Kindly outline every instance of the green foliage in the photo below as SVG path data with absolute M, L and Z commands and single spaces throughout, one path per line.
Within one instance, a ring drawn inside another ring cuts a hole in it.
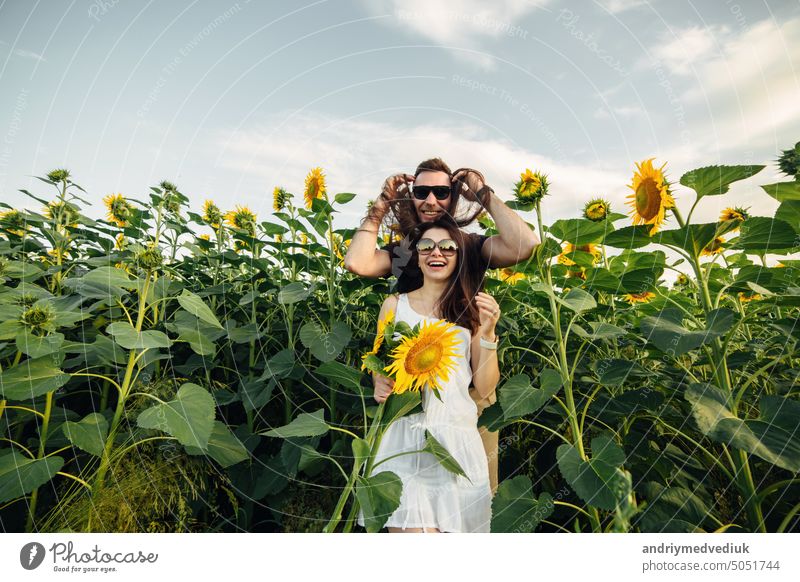
M 353 193 L 326 194 L 299 209 L 284 190 L 277 212 L 259 217 L 238 208 L 240 229 L 225 210 L 191 212 L 189 198 L 166 180 L 146 194 L 115 202 L 126 211 L 113 220 L 99 219 L 68 172 L 60 168 L 39 179 L 53 196 L 24 191 L 40 210 L 3 208 L 0 218 L 0 420 L 4 447 L 0 455 L 0 517 L 9 530 L 72 531 L 320 531 L 327 522 L 351 531 L 355 510 L 363 510 L 368 531 L 379 531 L 399 503 L 403 485 L 395 474 L 371 471 L 377 439 L 396 419 L 422 410 L 420 393 L 392 394 L 383 406 L 375 406 L 369 373 L 383 373 L 394 334 L 412 332 L 406 324 L 386 326 L 380 356 L 361 357 L 372 348 L 379 305 L 389 289 L 385 280 L 359 278 L 345 271 L 342 258 L 353 229 L 334 229 L 345 205 L 358 204 Z M 695 224 L 691 214 L 715 197 L 743 188 L 764 166 L 709 166 L 687 172 L 670 189 L 677 208 L 667 210 L 667 223 L 651 235 L 651 225 L 632 225 L 626 215 L 608 211 L 602 221 L 567 217 L 547 226 L 541 223 L 546 187 L 533 192 L 533 177 L 515 206 L 543 239 L 529 260 L 514 266 L 514 285 L 492 270 L 485 287 L 501 304 L 498 402 L 481 413 L 479 424 L 500 431 L 500 486 L 492 502 L 492 531 L 713 531 L 731 526 L 741 531 L 797 530 L 795 474 L 799 471 L 797 361 L 800 261 L 792 260 L 800 239 L 800 191 L 795 180 L 760 187 L 781 204 L 774 215 Z M 421 455 L 433 455 L 454 478 L 466 475 L 451 453 L 429 433 Z M 788 149 L 780 159 L 793 173 L 796 151 Z M 565 253 L 561 243 L 592 246 Z

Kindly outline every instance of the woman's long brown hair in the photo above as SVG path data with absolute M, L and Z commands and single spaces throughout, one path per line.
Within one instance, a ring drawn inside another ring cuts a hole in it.
M 441 228 L 448 231 L 450 237 L 458 246 L 456 267 L 449 284 L 438 303 L 442 318 L 448 321 L 469 329 L 473 335 L 478 328 L 480 323 L 479 311 L 473 299 L 480 290 L 484 279 L 479 275 L 480 271 L 476 264 L 481 258 L 475 252 L 467 253 L 466 244 L 466 237 L 456 223 L 450 218 L 442 218 L 436 221 L 419 224 L 410 233 L 410 247 L 413 252 L 409 265 L 419 269 L 419 256 L 416 250 L 416 244 L 430 228 Z

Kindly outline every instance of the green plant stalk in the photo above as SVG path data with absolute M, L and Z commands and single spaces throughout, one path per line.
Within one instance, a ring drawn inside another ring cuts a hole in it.
M 740 492 L 745 499 L 745 505 L 749 520 L 753 526 L 762 532 L 766 534 L 766 526 L 761 505 L 761 500 L 757 493 L 750 468 L 747 452 L 737 448 L 737 453 L 732 458 L 732 464 L 734 471 L 734 479 Z M 726 393 L 734 415 L 738 412 L 735 404 L 726 356 L 719 338 L 715 338 L 710 345 L 713 357 L 712 372 L 719 387 Z M 706 317 L 713 308 L 707 278 L 707 274 L 701 267 L 694 243 L 693 250 L 689 255 L 690 262 L 700 287 L 702 304 Z M 677 208 L 673 207 L 672 211 L 681 228 L 685 228 L 686 224 Z
M 55 390 L 46 393 L 46 400 L 45 409 L 40 438 L 39 448 L 37 456 L 37 460 L 43 458 L 48 436 L 50 416 L 52 412 L 52 408 Z M 39 487 L 36 487 L 32 492 L 26 524 L 26 532 L 32 532 L 33 524 L 38 498 Z
M 136 350 L 130 350 L 129 357 L 115 412 L 105 444 L 101 461 L 92 488 L 92 496 L 95 497 L 103 487 L 105 476 L 109 467 L 112 447 L 120 423 L 123 415 L 125 404 L 131 385 L 131 380 L 136 361 Z M 147 298 L 152 274 L 148 270 L 142 293 L 139 299 L 139 307 L 135 329 L 137 333 L 141 331 L 147 306 Z M 91 525 L 91 516 L 87 524 L 87 532 Z
M 560 320 L 560 310 L 555 301 L 550 264 L 542 265 L 550 291 L 548 298 L 553 319 L 552 325 L 558 350 L 558 365 L 564 388 L 566 403 L 568 411 L 568 416 L 574 443 L 582 459 L 588 461 L 583 444 L 583 437 L 578 419 L 578 415 L 575 403 L 570 368 L 567 358 L 565 339 L 562 335 Z M 601 532 L 601 524 L 599 512 L 595 507 L 590 506 L 592 527 L 595 532 Z M 546 238 L 541 217 L 540 200 L 536 200 L 535 207 L 538 227 L 543 239 L 542 244 L 545 244 Z
M 329 213 L 326 217 L 328 225 L 328 237 L 330 245 L 329 254 L 329 269 L 326 284 L 328 297 L 329 319 L 329 331 L 333 329 L 335 318 L 334 293 L 335 262 L 336 258 L 334 246 L 335 242 L 334 238 L 332 214 Z M 333 423 L 337 423 L 336 406 L 336 390 L 332 385 L 329 394 L 329 399 L 331 415 L 331 419 Z M 331 436 L 332 440 L 331 444 L 333 445 L 337 436 L 333 434 Z M 327 192 L 326 194 L 326 202 L 327 200 Z
M 323 533 L 330 533 L 334 532 L 342 517 L 342 513 L 345 505 L 352 493 L 356 479 L 363 463 L 355 462 L 347 483 L 338 500 L 332 516 L 328 523 L 323 530 Z M 386 400 L 379 405 L 374 419 L 365 439 L 370 445 L 370 453 L 365 465 L 365 476 L 369 476 L 378 447 L 380 443 L 380 425 L 385 407 Z M 344 532 L 349 532 L 352 528 L 353 518 L 358 508 L 357 500 L 355 501 L 348 516 L 346 526 Z

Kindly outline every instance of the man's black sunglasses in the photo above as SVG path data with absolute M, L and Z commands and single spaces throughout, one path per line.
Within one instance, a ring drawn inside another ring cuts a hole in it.
M 425 200 L 432 191 L 437 200 L 443 200 L 449 197 L 451 193 L 451 186 L 435 186 L 413 185 L 412 192 L 414 197 L 419 200 Z

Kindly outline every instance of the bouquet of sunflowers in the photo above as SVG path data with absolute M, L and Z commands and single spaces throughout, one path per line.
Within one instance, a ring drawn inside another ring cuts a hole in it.
M 431 322 L 424 321 L 412 327 L 405 322 L 394 322 L 394 314 L 391 310 L 385 318 L 379 321 L 377 334 L 374 341 L 372 350 L 362 356 L 362 371 L 366 370 L 395 379 L 393 394 L 400 394 L 409 390 L 418 391 L 424 388 L 431 389 L 440 400 L 439 390 L 442 384 L 448 381 L 450 373 L 455 365 L 456 349 L 460 342 L 458 338 L 455 324 L 442 320 Z

